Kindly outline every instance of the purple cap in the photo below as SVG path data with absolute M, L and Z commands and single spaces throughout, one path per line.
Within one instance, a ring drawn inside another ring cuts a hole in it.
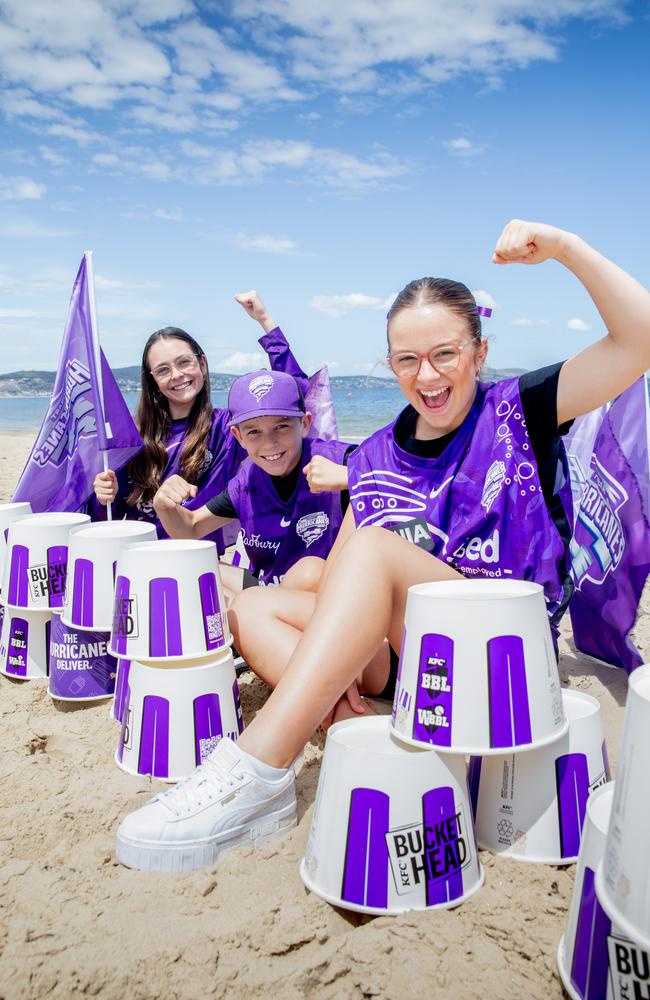
M 245 375 L 237 379 L 231 386 L 228 398 L 228 407 L 230 414 L 229 426 L 260 416 L 273 416 L 302 417 L 305 412 L 304 398 L 295 379 L 288 373 L 263 369 Z

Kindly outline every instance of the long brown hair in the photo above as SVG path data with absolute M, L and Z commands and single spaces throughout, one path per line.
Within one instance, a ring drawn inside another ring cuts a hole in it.
M 141 371 L 141 392 L 135 418 L 144 446 L 143 450 L 127 465 L 127 475 L 134 486 L 126 502 L 133 507 L 140 501 L 151 502 L 161 483 L 161 477 L 168 460 L 166 445 L 171 429 L 172 421 L 167 400 L 160 391 L 148 366 L 148 356 L 151 346 L 161 339 L 177 339 L 185 342 L 202 365 L 204 384 L 192 404 L 178 466 L 180 474 L 190 483 L 195 483 L 206 461 L 207 445 L 212 425 L 213 408 L 210 396 L 210 379 L 207 360 L 201 346 L 184 330 L 174 327 L 166 327 L 153 333 L 146 342 L 143 352 Z

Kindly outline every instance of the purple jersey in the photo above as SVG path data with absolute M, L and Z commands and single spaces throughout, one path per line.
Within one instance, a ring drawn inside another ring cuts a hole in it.
M 223 491 L 246 459 L 248 454 L 239 444 L 230 430 L 228 409 L 215 409 L 212 416 L 212 424 L 206 445 L 205 463 L 197 479 L 198 492 L 196 497 L 185 502 L 184 506 L 190 509 L 200 509 L 209 498 Z M 309 379 L 299 366 L 280 328 L 276 327 L 258 340 L 268 356 L 272 369 L 279 371 L 288 371 L 296 380 L 304 394 L 309 390 Z M 154 510 L 152 500 L 142 500 L 133 506 L 127 505 L 126 500 L 132 487 L 125 468 L 118 472 L 118 494 L 113 505 L 113 519 L 131 519 L 149 522 L 155 525 L 159 539 L 168 537 Z M 188 424 L 188 419 L 174 420 L 166 444 L 168 460 L 160 478 L 161 483 L 174 474 L 180 474 L 179 461 Z M 208 540 L 213 540 L 218 544 L 219 551 L 223 553 L 222 532 L 226 534 L 225 543 L 229 544 L 235 541 L 237 530 L 221 529 L 207 536 Z M 87 509 L 93 520 L 106 520 L 106 508 L 92 498 Z
M 262 584 L 279 584 L 284 574 L 301 558 L 308 555 L 326 558 L 333 544 L 342 521 L 341 492 L 312 494 L 302 470 L 293 493 L 285 502 L 278 495 L 270 475 L 248 459 L 227 487 L 229 496 L 241 524 L 244 544 L 250 560 L 250 568 Z M 304 439 L 300 469 L 309 463 L 313 455 L 321 455 L 338 464 L 343 464 L 344 457 L 350 445 L 343 442 Z
M 393 530 L 456 568 L 462 575 L 531 580 L 543 585 L 550 618 L 564 610 L 570 591 L 567 581 L 565 546 L 544 500 L 535 457 L 528 437 L 517 377 L 496 383 L 480 383 L 470 412 L 438 458 L 423 458 L 404 451 L 394 440 L 394 422 L 375 433 L 353 452 L 349 461 L 349 490 L 356 526 L 377 525 Z

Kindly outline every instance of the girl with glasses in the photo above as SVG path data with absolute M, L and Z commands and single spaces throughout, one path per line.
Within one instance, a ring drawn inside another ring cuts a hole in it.
M 456 282 L 426 278 L 409 284 L 395 299 L 388 315 L 388 358 L 408 404 L 394 421 L 361 444 L 349 460 L 350 505 L 316 594 L 285 590 L 248 590 L 237 596 L 230 613 L 236 644 L 256 671 L 274 681 L 275 689 L 235 744 L 225 738 L 192 777 L 127 817 L 118 831 L 118 856 L 126 865 L 151 870 L 171 870 L 176 862 L 186 870 L 211 862 L 223 849 L 279 832 L 296 821 L 295 777 L 292 762 L 319 725 L 366 710 L 359 694 L 390 691 L 394 683 L 386 641 L 395 652 L 400 646 L 408 587 L 420 583 L 479 575 L 532 580 L 542 584 L 552 625 L 556 627 L 569 597 L 566 518 L 555 488 L 565 453 L 560 439 L 575 418 L 595 409 L 622 392 L 650 367 L 650 294 L 636 281 L 573 234 L 548 225 L 513 220 L 502 230 L 492 259 L 495 264 L 538 264 L 553 258 L 574 274 L 594 301 L 607 331 L 603 338 L 566 361 L 529 374 L 493 383 L 478 381 L 487 352 L 475 301 L 467 288 Z
M 151 334 L 144 347 L 141 370 L 141 393 L 136 413 L 136 422 L 145 448 L 118 474 L 111 470 L 97 475 L 94 484 L 96 501 L 91 503 L 91 515 L 103 520 L 107 502 L 114 504 L 113 517 L 145 520 L 155 524 L 160 537 L 168 537 L 153 508 L 153 499 L 161 484 L 175 473 L 197 488 L 197 496 L 187 504 L 192 508 L 202 506 L 207 498 L 221 492 L 247 456 L 229 429 L 229 410 L 212 407 L 207 358 L 199 344 L 187 332 L 175 327 L 167 327 Z M 292 374 L 305 393 L 310 381 L 298 364 L 281 330 L 274 321 L 255 290 L 235 296 L 249 316 L 260 324 L 264 332 L 259 342 L 267 354 L 272 369 Z M 223 553 L 222 532 L 209 535 Z

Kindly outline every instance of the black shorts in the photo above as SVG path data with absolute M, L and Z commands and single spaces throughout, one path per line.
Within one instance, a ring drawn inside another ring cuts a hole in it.
M 250 588 L 259 586 L 259 581 L 248 568 L 243 570 L 243 575 L 242 590 L 248 589 Z
M 389 675 L 385 686 L 381 693 L 373 697 L 384 700 L 392 701 L 394 697 L 399 663 L 399 654 L 394 651 L 392 647 L 389 647 L 390 656 L 389 671 Z

